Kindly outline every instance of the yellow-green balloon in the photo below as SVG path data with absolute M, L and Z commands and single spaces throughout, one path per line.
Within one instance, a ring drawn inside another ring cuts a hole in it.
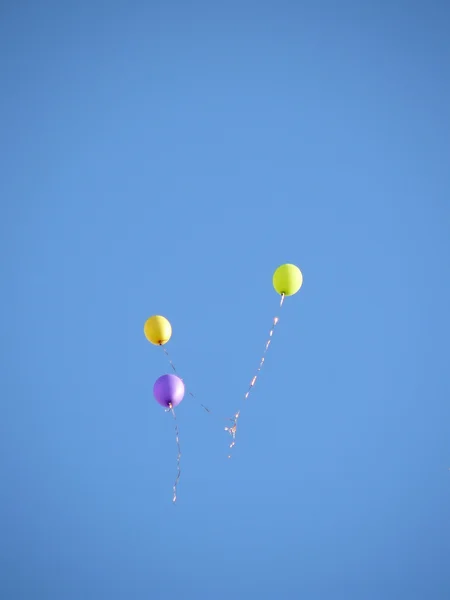
M 302 285 L 303 281 L 302 273 L 298 267 L 292 264 L 284 264 L 277 268 L 273 276 L 273 285 L 277 293 L 281 295 L 290 296 L 298 292 Z
M 155 345 L 163 345 L 168 342 L 172 334 L 172 328 L 170 322 L 165 317 L 158 315 L 154 315 L 145 322 L 144 329 L 144 334 L 148 341 Z

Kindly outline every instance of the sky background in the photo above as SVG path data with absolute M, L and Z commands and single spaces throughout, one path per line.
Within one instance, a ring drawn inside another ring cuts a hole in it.
M 1 600 L 239 600 L 243 599 L 446 600 L 450 597 L 450 317 L 450 6 L 444 2 L 273 1 L 55 2 L 2 2 L 0 9 L 1 250 L 0 591 Z M 197 401 L 187 396 L 177 410 L 182 450 L 182 470 L 177 504 L 171 504 L 177 456 L 172 419 L 152 398 L 153 382 L 171 368 L 160 348 L 149 345 L 143 334 L 144 321 L 155 313 L 168 317 L 174 329 L 167 350 Z M 225 418 L 235 413 L 257 368 L 274 315 L 280 317 L 264 368 L 242 414 L 233 458 L 229 460 Z M 305 278 L 302 289 L 279 309 L 271 275 L 285 261 L 299 265 Z

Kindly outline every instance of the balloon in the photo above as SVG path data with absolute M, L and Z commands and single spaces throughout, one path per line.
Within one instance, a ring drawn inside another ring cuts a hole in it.
M 277 293 L 281 295 L 290 296 L 298 292 L 302 285 L 303 281 L 302 273 L 298 267 L 292 264 L 284 264 L 277 268 L 273 276 L 273 285 Z
M 155 383 L 153 389 L 153 393 L 158 403 L 162 406 L 167 407 L 171 404 L 173 408 L 180 404 L 183 399 L 185 391 L 185 387 L 183 381 L 177 376 L 173 374 L 167 374 L 158 378 Z
M 170 322 L 163 316 L 156 315 L 151 317 L 145 322 L 144 329 L 144 334 L 148 341 L 155 345 L 163 345 L 168 342 L 172 334 L 172 328 Z

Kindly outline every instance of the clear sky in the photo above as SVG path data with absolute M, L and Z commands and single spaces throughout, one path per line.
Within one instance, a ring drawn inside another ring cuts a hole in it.
M 50 2 L 2 2 L 0 20 L 2 328 L 0 468 L 0 597 L 4 600 L 285 600 L 442 600 L 450 598 L 450 280 L 450 7 L 445 1 L 241 2 L 172 1 Z M 182 473 L 177 504 L 171 504 L 177 457 L 172 417 L 152 399 L 153 381 L 171 369 L 163 353 L 144 339 L 143 324 L 152 313 L 166 315 L 174 328 L 167 349 L 197 401 L 187 396 L 177 410 L 182 450 Z M 235 413 L 256 370 L 274 316 L 280 317 L 262 374 L 243 410 L 233 459 L 226 459 L 229 441 L 222 418 Z M 279 311 L 271 274 L 284 262 L 297 263 L 304 275 L 303 288 Z M 215 414 L 205 414 L 198 402 L 206 404 Z

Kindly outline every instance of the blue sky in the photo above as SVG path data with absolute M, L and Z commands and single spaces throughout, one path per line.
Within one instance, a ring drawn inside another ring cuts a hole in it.
M 450 287 L 450 60 L 449 9 L 444 2 L 139 2 L 43 2 L 6 3 L 0 10 L 2 330 L 1 392 L 0 595 L 4 600 L 177 599 L 448 599 L 450 595 L 450 378 L 448 358 Z M 197 403 L 187 396 L 177 410 L 183 455 L 178 503 L 172 506 L 171 487 L 177 470 L 173 421 L 152 398 L 153 382 L 170 368 L 162 352 L 145 341 L 142 324 L 151 314 L 163 314 L 172 322 L 173 336 L 167 348 Z M 264 368 L 243 413 L 233 459 L 228 461 L 223 419 L 238 409 L 259 361 L 274 315 L 281 316 Z M 280 311 L 271 280 L 274 268 L 288 261 L 301 267 L 305 285 Z M 197 402 L 206 404 L 215 414 L 207 415 Z

